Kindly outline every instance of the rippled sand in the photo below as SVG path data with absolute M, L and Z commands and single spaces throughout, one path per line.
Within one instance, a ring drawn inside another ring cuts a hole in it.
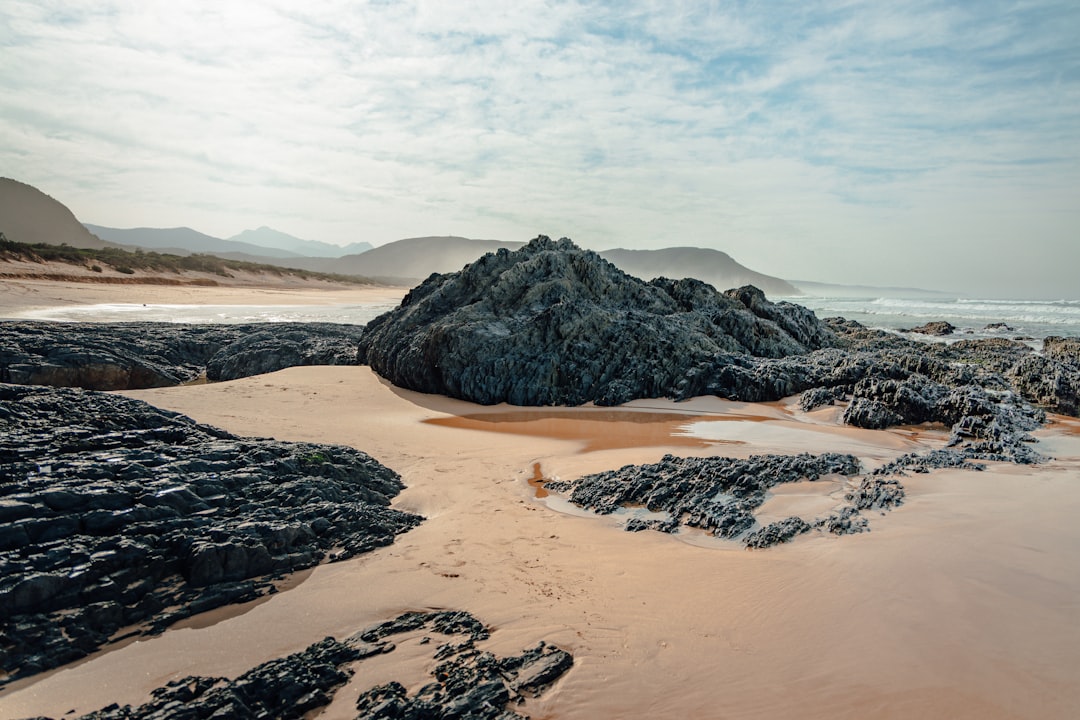
M 908 501 L 895 512 L 871 518 L 871 533 L 850 537 L 804 536 L 789 545 L 758 552 L 715 541 L 704 547 L 654 532 L 624 533 L 613 518 L 583 517 L 554 510 L 536 493 L 536 475 L 568 477 L 661 458 L 664 453 L 744 456 L 757 452 L 854 451 L 871 466 L 913 449 L 941 446 L 945 435 L 936 429 L 857 430 L 838 426 L 835 408 L 802 415 L 791 402 L 755 405 L 700 399 L 682 403 L 643 400 L 618 409 L 546 409 L 487 408 L 392 388 L 364 367 L 298 368 L 228 383 L 127 393 L 241 434 L 354 445 L 401 473 L 408 487 L 394 504 L 429 518 L 394 544 L 354 560 L 315 568 L 283 592 L 245 608 L 229 608 L 0 692 L 0 717 L 90 711 L 111 702 L 140 703 L 152 688 L 185 674 L 235 675 L 266 659 L 298 650 L 327 635 L 342 636 L 411 608 L 466 608 L 495 629 L 485 648 L 511 654 L 544 638 L 573 652 L 576 665 L 549 693 L 522 709 L 536 718 L 723 717 L 1066 718 L 1080 715 L 1080 536 L 1074 517 L 1080 494 L 1080 435 L 1076 421 L 1063 421 L 1040 433 L 1059 459 L 1038 469 L 994 465 L 984 472 L 943 471 L 907 478 Z M 375 665 L 362 665 L 352 684 L 323 717 L 347 717 L 351 698 L 363 687 L 393 678 L 415 686 L 423 683 L 426 661 L 407 644 Z M 764 511 L 819 513 L 842 491 L 838 481 L 795 485 L 776 491 Z

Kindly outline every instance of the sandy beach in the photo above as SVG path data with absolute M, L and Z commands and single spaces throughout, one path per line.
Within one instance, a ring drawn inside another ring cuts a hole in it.
M 207 273 L 188 272 L 182 274 L 139 272 L 130 276 L 107 270 L 100 274 L 81 267 L 57 263 L 0 262 L 0 318 L 21 318 L 43 309 L 101 304 L 222 305 L 334 305 L 367 302 L 390 302 L 400 300 L 409 288 L 331 283 L 314 279 L 302 280 L 296 277 L 234 272 L 229 279 Z M 26 276 L 36 274 L 70 278 L 62 280 Z
M 1066 718 L 1080 715 L 1080 536 L 1073 517 L 1080 495 L 1080 422 L 1059 417 L 1038 433 L 1042 451 L 1056 459 L 1036 468 L 991 463 L 984 472 L 949 470 L 904 478 L 908 500 L 895 511 L 870 518 L 870 532 L 845 538 L 813 533 L 763 552 L 705 538 L 624 532 L 611 517 L 591 517 L 538 493 L 534 477 L 564 478 L 661 458 L 665 454 L 746 456 L 768 452 L 853 452 L 870 468 L 903 453 L 942 446 L 947 436 L 938 428 L 857 429 L 840 426 L 836 407 L 803 414 L 792 401 L 754 405 L 702 398 L 680 403 L 647 399 L 617 409 L 484 407 L 395 388 L 365 367 L 306 367 L 217 384 L 134 391 L 125 394 L 243 435 L 343 444 L 359 448 L 401 474 L 407 488 L 393 504 L 428 519 L 385 549 L 299 574 L 277 595 L 194 618 L 158 636 L 108 648 L 80 662 L 0 690 L 0 717 L 86 713 L 113 702 L 139 703 L 164 682 L 190 674 L 232 676 L 330 635 L 341 638 L 410 609 L 466 609 L 494 630 L 484 649 L 513 654 L 544 639 L 573 653 L 576 665 L 546 694 L 520 709 L 534 718 L 826 718 Z M 289 303 L 337 304 L 348 294 L 390 297 L 396 289 L 185 288 L 5 280 L 0 286 L 0 317 L 51 305 L 114 302 L 267 302 L 285 292 Z M 433 661 L 407 636 L 396 652 L 364 665 L 319 718 L 349 717 L 357 692 L 390 679 L 418 688 Z M 827 478 L 777 490 L 762 513 L 818 512 L 839 503 L 846 480 Z

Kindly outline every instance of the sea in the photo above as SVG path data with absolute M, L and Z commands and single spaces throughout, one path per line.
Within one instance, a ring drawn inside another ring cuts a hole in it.
M 1080 300 L 1019 300 L 983 299 L 937 296 L 916 298 L 869 295 L 860 297 L 837 297 L 804 295 L 781 299 L 807 306 L 820 318 L 840 316 L 873 328 L 899 332 L 935 321 L 947 321 L 957 328 L 954 334 L 939 339 L 943 341 L 992 337 L 1039 341 L 1048 336 L 1080 337 Z
M 1080 300 L 1010 300 L 945 297 L 904 298 L 883 296 L 843 297 L 802 295 L 788 298 L 772 298 L 805 305 L 822 318 L 838 316 L 857 321 L 869 327 L 899 332 L 933 321 L 947 321 L 957 328 L 955 334 L 938 340 L 947 341 L 968 338 L 1000 337 L 1035 342 L 1052 335 L 1071 337 L 1080 337 Z M 41 309 L 22 314 L 21 318 L 56 321 L 109 322 L 150 321 L 181 323 L 224 323 L 325 322 L 363 324 L 397 306 L 393 301 L 322 306 L 256 305 L 105 304 Z

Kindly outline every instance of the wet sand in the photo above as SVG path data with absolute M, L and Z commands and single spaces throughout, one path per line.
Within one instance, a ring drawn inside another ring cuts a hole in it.
M 555 512 L 537 494 L 537 477 L 565 477 L 659 459 L 664 453 L 743 456 L 784 446 L 787 452 L 853 449 L 871 465 L 915 448 L 940 446 L 942 432 L 923 428 L 863 432 L 835 425 L 836 408 L 803 415 L 789 402 L 756 406 L 701 398 L 684 404 L 642 400 L 620 409 L 532 410 L 507 418 L 508 408 L 487 408 L 393 388 L 364 367 L 296 368 L 234 382 L 126 393 L 242 434 L 353 445 L 401 473 L 407 486 L 394 506 L 426 515 L 427 521 L 391 546 L 346 562 L 321 566 L 277 596 L 99 654 L 87 661 L 0 692 L 0 716 L 53 715 L 145 700 L 150 689 L 187 674 L 233 676 L 266 659 L 296 651 L 327 635 L 341 637 L 410 609 L 467 609 L 495 630 L 483 647 L 507 655 L 546 639 L 573 652 L 576 666 L 547 694 L 521 709 L 535 718 L 659 717 L 955 718 L 1074 717 L 1080 714 L 1080 538 L 1073 516 L 1080 496 L 1080 433 L 1072 420 L 1040 432 L 1058 459 L 1037 469 L 995 464 L 983 472 L 946 471 L 906 478 L 907 502 L 890 514 L 871 517 L 871 533 L 841 538 L 813 534 L 768 551 L 746 551 L 733 544 L 702 547 L 654 532 L 625 533 L 612 520 Z M 352 683 L 323 717 L 349 717 L 349 701 L 360 689 L 393 677 L 417 688 L 432 661 L 408 640 L 376 666 L 361 665 Z M 766 502 L 817 511 L 828 504 L 837 484 L 824 482 L 787 487 Z

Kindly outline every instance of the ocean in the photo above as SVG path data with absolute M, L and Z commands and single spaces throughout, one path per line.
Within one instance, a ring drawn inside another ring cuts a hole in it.
M 819 318 L 839 316 L 859 322 L 869 327 L 895 331 L 919 326 L 932 321 L 946 321 L 958 328 L 954 334 L 943 339 L 994 337 L 1040 340 L 1051 335 L 1080 337 L 1080 300 L 1000 300 L 945 297 L 901 298 L 876 296 L 854 297 L 804 296 L 781 298 L 813 309 Z M 987 328 L 1003 322 L 1006 327 Z
M 896 331 L 940 320 L 948 321 L 959 329 L 945 340 L 982 337 L 1002 337 L 1016 339 L 1039 340 L 1050 335 L 1080 336 L 1080 300 L 999 300 L 935 297 L 930 298 L 850 297 L 821 297 L 804 295 L 790 298 L 775 298 L 805 305 L 821 317 L 841 316 L 874 328 Z M 396 303 L 379 302 L 342 305 L 311 306 L 267 305 L 175 305 L 107 304 L 43 309 L 23 314 L 26 319 L 103 322 L 150 321 L 185 323 L 329 322 L 362 324 L 395 307 Z M 1005 328 L 987 329 L 988 324 L 1005 323 Z

